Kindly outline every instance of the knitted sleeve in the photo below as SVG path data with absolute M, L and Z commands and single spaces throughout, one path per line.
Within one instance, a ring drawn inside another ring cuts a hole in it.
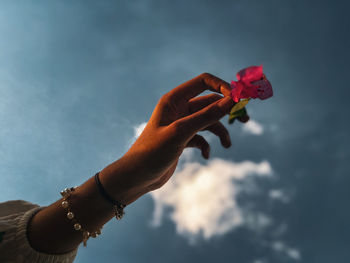
M 63 254 L 48 254 L 39 252 L 31 247 L 27 238 L 27 225 L 32 216 L 44 208 L 44 207 L 21 200 L 14 200 L 0 203 L 0 262 L 23 263 L 31 262 L 32 263 L 36 262 L 45 263 L 68 263 L 73 262 L 76 256 L 78 248 L 70 252 Z

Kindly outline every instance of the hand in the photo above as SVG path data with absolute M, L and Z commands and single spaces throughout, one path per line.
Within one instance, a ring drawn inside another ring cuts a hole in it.
M 127 205 L 131 203 L 147 192 L 157 189 L 166 183 L 175 171 L 180 155 L 186 147 L 198 147 L 205 158 L 209 158 L 209 143 L 196 132 L 207 130 L 218 136 L 225 147 L 231 146 L 228 130 L 218 121 L 228 113 L 234 104 L 230 96 L 230 85 L 224 81 L 212 75 L 205 73 L 179 86 L 162 96 L 142 133 L 124 156 L 100 171 L 100 180 L 106 191 L 115 199 Z M 28 239 L 32 247 L 38 251 L 55 254 L 65 253 L 76 248 L 82 240 L 81 232 L 75 230 L 63 211 L 61 206 L 62 198 L 35 214 L 28 224 Z M 114 214 L 111 204 L 102 197 L 97 187 L 93 176 L 77 188 L 71 201 L 75 216 L 84 227 L 91 232 L 100 228 L 115 215 Z M 205 90 L 210 90 L 225 95 L 213 94 L 196 97 Z M 244 115 L 240 120 L 244 122 L 250 118 Z
M 208 73 L 204 73 L 184 83 L 163 95 L 158 102 L 146 126 L 141 134 L 135 142 L 119 162 L 127 171 L 127 185 L 132 185 L 134 189 L 139 189 L 134 194 L 133 200 L 125 201 L 130 202 L 138 198 L 138 196 L 161 187 L 167 182 L 174 172 L 180 156 L 183 151 L 186 147 L 195 147 L 200 149 L 204 158 L 209 158 L 210 147 L 208 143 L 202 136 L 196 133 L 200 131 L 207 130 L 213 133 L 219 137 L 223 146 L 228 148 L 231 144 L 229 133 L 225 127 L 219 120 L 224 116 L 229 113 L 234 104 L 230 95 L 231 91 L 230 85 L 226 82 Z M 206 90 L 218 92 L 207 95 L 195 97 Z M 250 118 L 247 116 L 243 116 L 239 120 L 245 122 Z M 224 97 L 218 94 L 217 93 L 223 93 Z

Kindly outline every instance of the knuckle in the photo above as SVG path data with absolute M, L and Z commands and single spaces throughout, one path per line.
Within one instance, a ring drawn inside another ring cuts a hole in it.
M 171 96 L 171 94 L 167 93 L 165 94 L 159 99 L 158 103 L 160 107 L 164 110 L 166 110 L 170 111 L 175 108 L 172 101 Z
M 205 73 L 201 73 L 200 76 L 202 79 L 208 79 L 213 77 L 213 75 L 207 72 L 203 72 Z
M 168 103 L 170 98 L 169 97 L 169 93 L 164 93 L 166 94 L 163 94 L 159 100 L 159 103 L 162 104 Z
M 163 106 L 168 107 L 172 109 L 176 109 L 175 100 L 175 96 L 172 92 L 168 92 L 163 95 L 162 96 L 160 99 L 159 103 Z

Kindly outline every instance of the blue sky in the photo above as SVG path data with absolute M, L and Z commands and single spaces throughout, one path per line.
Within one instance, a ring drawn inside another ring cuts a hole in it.
M 274 97 L 266 101 L 253 101 L 247 107 L 252 120 L 249 124 L 227 125 L 227 116 L 222 121 L 230 131 L 233 147 L 223 149 L 217 138 L 203 131 L 211 146 L 211 158 L 206 162 L 197 149 L 187 151 L 174 175 L 174 179 L 162 189 L 144 196 L 126 208 L 126 217 L 120 222 L 110 221 L 99 238 L 89 241 L 88 248 L 80 248 L 75 262 L 231 262 L 254 263 L 281 262 L 349 262 L 350 214 L 348 208 L 349 192 L 349 115 L 347 79 L 349 66 L 349 4 L 345 1 L 207 1 L 184 1 L 137 0 L 129 1 L 2 1 L 0 11 L 0 200 L 23 199 L 46 206 L 56 200 L 62 188 L 79 184 L 125 153 L 140 127 L 148 120 L 160 96 L 180 84 L 204 72 L 209 72 L 227 81 L 234 80 L 237 70 L 252 65 L 262 65 L 274 89 Z M 190 210 L 199 211 L 188 216 L 183 193 L 187 186 L 195 193 Z M 214 209 L 209 217 L 203 204 L 219 190 L 226 205 L 214 201 L 206 206 Z M 210 188 L 202 185 L 203 178 L 207 178 Z

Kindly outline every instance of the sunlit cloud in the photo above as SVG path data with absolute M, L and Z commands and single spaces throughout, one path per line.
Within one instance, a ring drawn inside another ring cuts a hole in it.
M 133 134 L 134 134 L 132 138 L 127 142 L 126 148 L 129 149 L 139 136 L 140 136 L 147 124 L 147 122 L 141 122 L 143 123 L 134 126 L 133 129 Z
M 155 203 L 152 226 L 160 226 L 163 218 L 165 208 L 170 207 L 174 209 L 170 216 L 171 220 L 175 223 L 176 227 L 177 233 L 191 238 L 201 236 L 206 240 L 216 235 L 222 235 L 243 224 L 249 228 L 258 231 L 271 224 L 271 218 L 265 214 L 259 213 L 248 213 L 237 203 L 237 197 L 240 192 L 249 188 L 249 183 L 239 184 L 237 183 L 250 177 L 259 176 L 272 176 L 272 169 L 270 164 L 267 160 L 257 163 L 250 161 L 245 161 L 238 163 L 218 158 L 212 159 L 206 164 L 201 164 L 193 160 L 195 155 L 195 149 L 191 148 L 186 148 L 183 153 L 176 171 L 171 179 L 161 188 L 150 193 Z M 134 135 L 128 144 L 130 145 L 137 139 L 144 129 L 147 123 L 144 122 L 133 127 Z
M 139 125 L 134 127 L 134 135 L 135 133 L 134 139 L 138 138 L 140 136 L 147 124 L 147 122 L 144 122 Z
M 183 167 L 170 179 L 168 183 L 158 190 L 151 192 L 151 195 L 155 203 L 155 208 L 153 222 L 153 226 L 160 226 L 164 209 L 167 206 L 174 208 L 170 216 L 171 220 L 175 223 L 177 232 L 188 237 L 201 236 L 206 240 L 216 235 L 222 235 L 243 224 L 260 228 L 270 224 L 270 218 L 262 214 L 245 214 L 236 199 L 243 187 L 236 183 L 250 176 L 269 176 L 273 173 L 269 162 L 265 161 L 258 163 L 247 161 L 238 163 L 216 158 L 203 165 L 197 162 L 190 162 L 184 163 Z
M 264 131 L 264 126 L 263 128 L 262 124 L 261 124 L 254 120 L 250 119 L 249 121 L 242 126 L 243 131 L 250 134 L 255 135 L 262 135 Z
M 190 244 L 195 244 L 199 237 L 208 240 L 215 236 L 221 236 L 239 227 L 243 227 L 252 231 L 257 234 L 266 232 L 267 228 L 274 238 L 266 244 L 273 252 L 283 257 L 287 257 L 295 262 L 301 259 L 301 255 L 298 249 L 290 247 L 280 240 L 286 232 L 289 227 L 284 223 L 275 222 L 272 216 L 263 212 L 252 209 L 238 201 L 238 197 L 241 193 L 254 194 L 257 190 L 254 180 L 258 178 L 273 178 L 273 171 L 271 165 L 268 161 L 254 162 L 248 160 L 240 162 L 236 162 L 219 158 L 214 158 L 203 164 L 195 161 L 196 149 L 187 147 L 182 154 L 177 168 L 170 180 L 161 188 L 151 192 L 150 195 L 154 202 L 153 218 L 150 222 L 151 227 L 159 227 L 165 217 L 169 218 L 175 225 L 177 233 L 187 238 Z M 287 204 L 291 199 L 282 189 L 270 189 L 266 194 L 266 198 Z M 133 127 L 134 135 L 130 142 L 130 145 L 135 141 L 148 123 L 144 122 Z M 258 124 L 252 129 L 256 133 L 264 128 Z M 266 262 L 265 259 L 256 259 L 256 262 Z

